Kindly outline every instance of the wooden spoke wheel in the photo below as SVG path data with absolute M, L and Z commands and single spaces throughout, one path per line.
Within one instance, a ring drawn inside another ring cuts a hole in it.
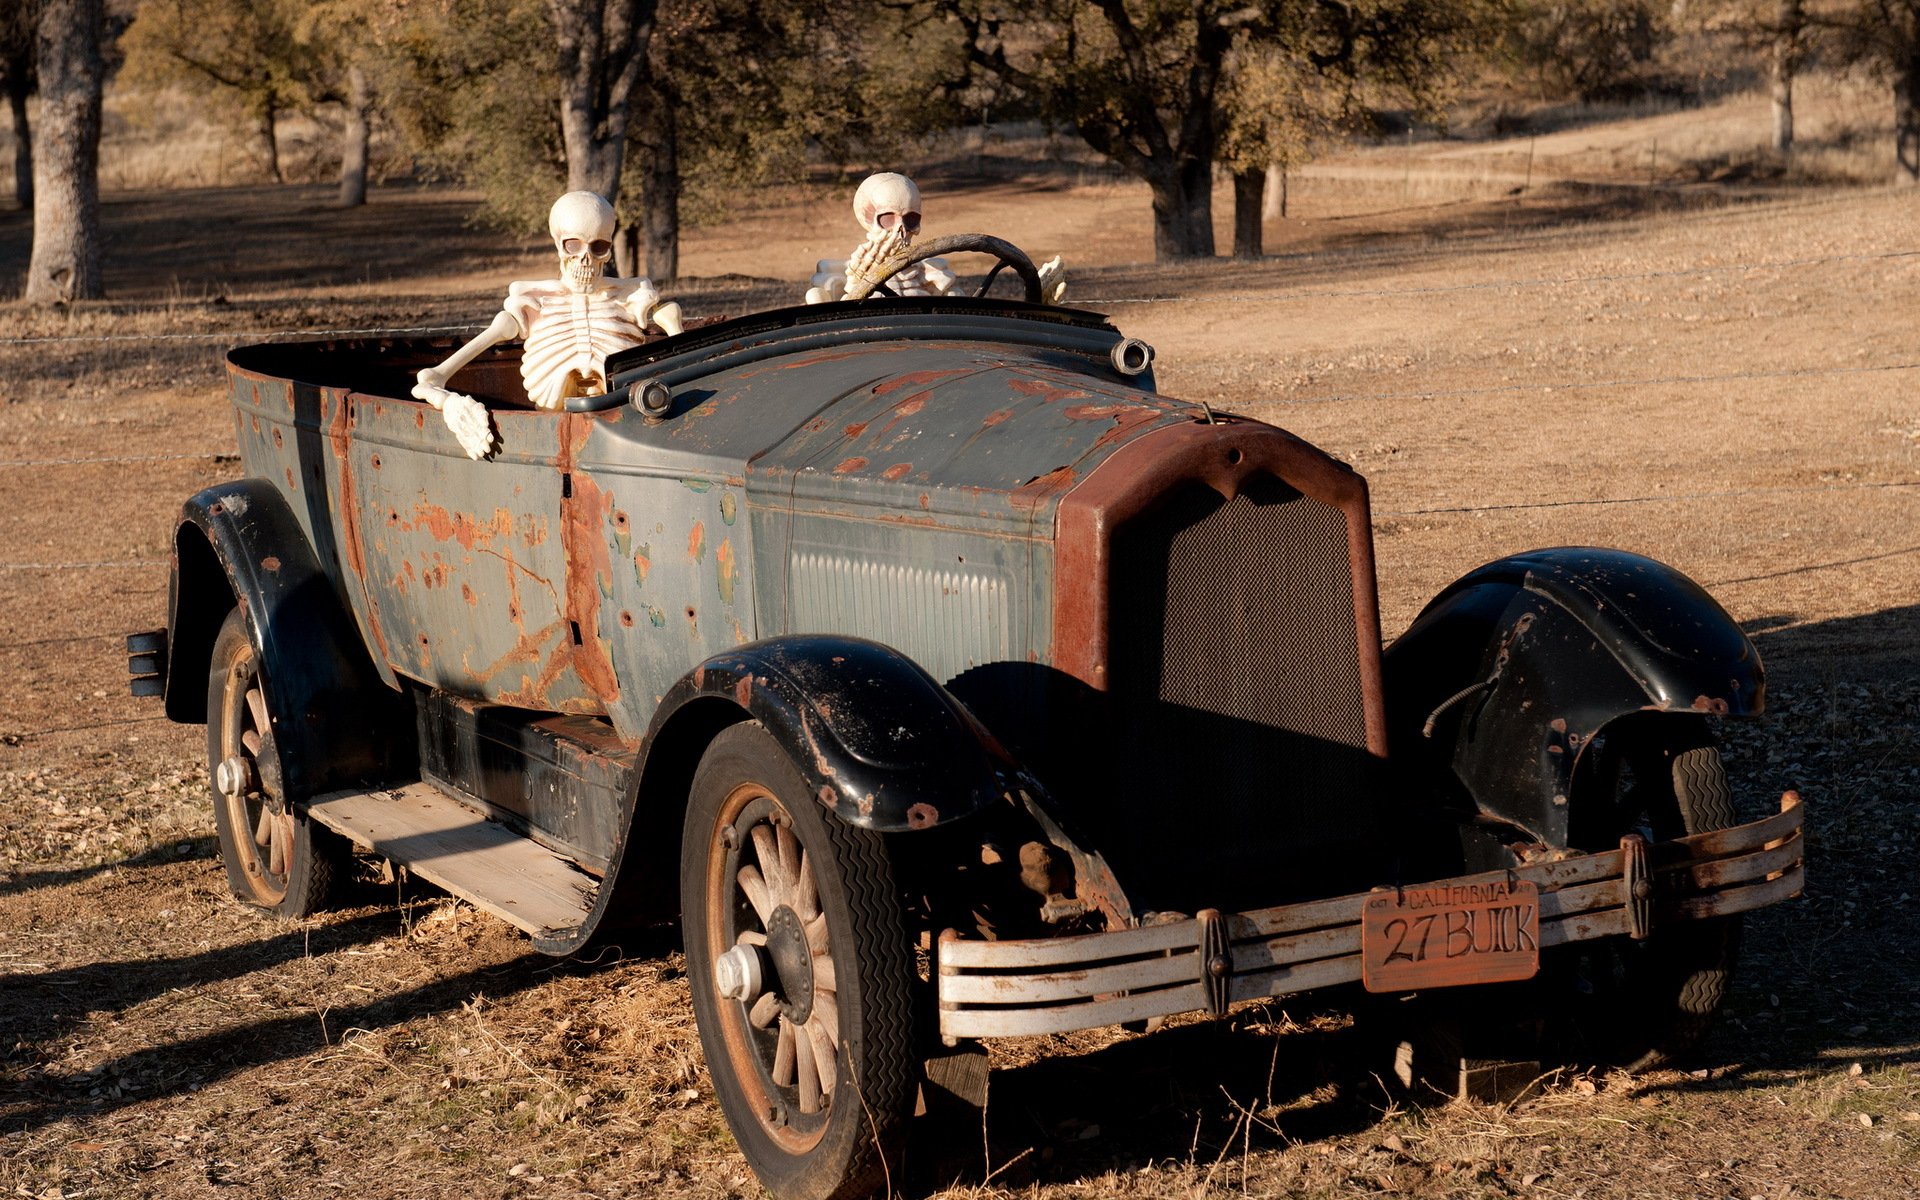
M 916 1095 L 918 1070 L 913 1023 L 914 962 L 883 836 L 843 824 L 815 801 L 782 750 L 759 725 L 730 727 L 710 746 L 696 773 L 683 843 L 682 896 L 688 970 L 702 1042 L 717 1095 L 745 1157 L 771 1193 L 782 1200 L 837 1200 L 874 1193 L 899 1169 L 899 1150 Z
M 207 720 L 209 766 L 218 836 L 231 888 L 239 899 L 289 917 L 307 916 L 325 905 L 343 849 L 337 838 L 295 811 L 286 793 L 263 669 L 240 610 L 234 609 L 222 626 L 213 651 L 209 677 Z

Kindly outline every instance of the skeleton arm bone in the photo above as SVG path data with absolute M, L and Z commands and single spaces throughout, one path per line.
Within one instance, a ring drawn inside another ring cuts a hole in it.
M 944 296 L 951 293 L 957 282 L 957 276 L 948 266 L 945 259 L 934 258 L 925 260 L 918 264 L 924 285 L 929 292 L 935 295 Z
M 413 395 L 441 412 L 448 427 L 470 458 L 482 459 L 497 449 L 497 438 L 485 407 L 470 396 L 448 390 L 445 383 L 464 366 L 495 345 L 523 334 L 520 321 L 508 311 L 497 314 L 487 329 L 463 345 L 439 365 L 419 370 Z
M 662 303 L 657 288 L 647 279 L 617 281 L 615 285 L 622 304 L 629 310 L 637 324 L 644 331 L 650 322 L 670 336 L 679 334 L 683 328 L 681 307 L 675 302 Z

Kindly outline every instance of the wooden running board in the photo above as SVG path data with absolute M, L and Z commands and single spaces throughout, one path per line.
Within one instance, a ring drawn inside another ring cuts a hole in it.
M 326 793 L 308 802 L 310 816 L 361 846 L 530 933 L 546 937 L 560 937 L 584 924 L 594 902 L 599 881 L 531 840 L 461 804 L 430 783 L 420 782 L 397 788 Z

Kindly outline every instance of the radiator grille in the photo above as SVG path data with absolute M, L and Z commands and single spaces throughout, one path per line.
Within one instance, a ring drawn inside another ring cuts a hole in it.
M 904 653 L 940 680 L 950 679 L 975 666 L 1006 660 L 1011 654 L 1011 627 L 1007 581 L 996 574 L 963 569 L 929 569 L 837 553 L 802 550 L 792 555 L 790 628 L 795 632 L 848 634 L 874 639 Z
M 1230 500 L 1194 484 L 1119 532 L 1114 548 L 1110 674 L 1119 734 L 1113 789 L 1128 799 L 1116 808 L 1125 828 L 1108 831 L 1108 841 L 1132 869 L 1123 879 L 1158 878 L 1167 885 L 1160 904 L 1184 910 L 1272 897 L 1279 852 L 1297 867 L 1302 852 L 1350 841 L 1364 832 L 1373 781 L 1357 647 L 1353 577 L 1344 514 L 1263 475 Z

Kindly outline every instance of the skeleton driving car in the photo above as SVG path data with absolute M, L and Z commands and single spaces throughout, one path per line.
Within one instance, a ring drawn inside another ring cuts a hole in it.
M 959 280 L 944 258 L 909 253 L 922 225 L 922 200 L 918 186 L 905 175 L 890 172 L 871 175 L 855 190 L 853 213 L 867 237 L 845 260 L 818 260 L 805 301 L 810 304 L 864 297 L 883 287 L 887 294 L 903 297 L 945 296 L 953 292 Z M 1043 302 L 1058 304 L 1064 295 L 1065 281 L 1062 260 L 1057 256 L 1038 267 Z

